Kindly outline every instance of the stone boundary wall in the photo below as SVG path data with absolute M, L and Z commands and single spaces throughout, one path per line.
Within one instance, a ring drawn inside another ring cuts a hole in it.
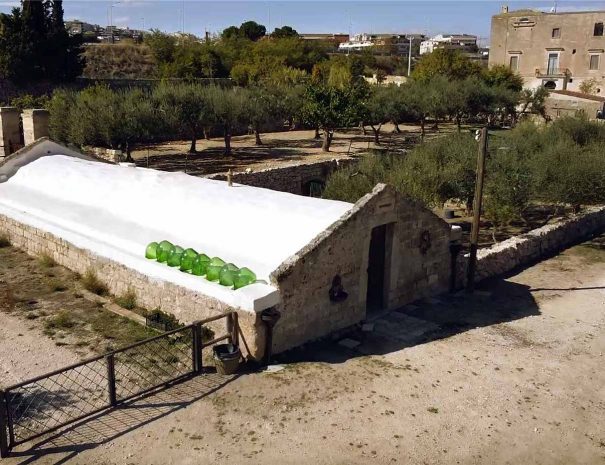
M 124 159 L 123 152 L 120 150 L 111 149 L 100 147 L 85 146 L 83 149 L 84 153 L 92 154 L 96 157 L 109 162 L 117 164 L 125 160 Z
M 319 181 L 325 184 L 328 178 L 334 171 L 357 163 L 359 160 L 352 158 L 344 158 L 312 163 L 299 164 L 265 169 L 257 171 L 233 173 L 232 178 L 233 182 L 250 186 L 263 188 L 300 195 L 309 195 L 307 184 L 311 181 Z M 223 181 L 227 180 L 227 174 L 223 173 L 207 175 L 206 178 Z
M 476 277 L 477 282 L 492 277 L 504 274 L 522 266 L 528 265 L 558 252 L 568 247 L 605 231 L 605 206 L 600 207 L 591 207 L 581 213 L 570 218 L 563 219 L 557 222 L 531 231 L 522 235 L 513 237 L 486 249 L 478 250 Z M 457 280 L 458 286 L 462 286 L 466 281 L 466 271 L 468 263 L 468 255 L 458 257 Z
M 12 245 L 33 256 L 48 255 L 60 265 L 83 275 L 88 269 L 93 269 L 99 278 L 108 288 L 112 295 L 121 295 L 132 289 L 135 292 L 138 304 L 149 309 L 159 308 L 174 315 L 185 324 L 232 310 L 227 305 L 213 298 L 166 281 L 154 279 L 110 259 L 99 256 L 88 250 L 79 248 L 67 241 L 52 234 L 22 223 L 0 213 L 0 234 L 6 234 Z M 240 326 L 251 356 L 257 359 L 262 357 L 265 345 L 265 328 L 257 314 L 245 311 L 238 311 Z M 223 320 L 209 325 L 217 335 L 225 332 L 225 324 Z

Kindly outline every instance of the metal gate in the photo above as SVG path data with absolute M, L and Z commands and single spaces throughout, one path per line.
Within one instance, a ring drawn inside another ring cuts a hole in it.
M 239 328 L 235 311 L 193 323 L 128 346 L 10 386 L 0 391 L 0 457 L 7 457 L 13 447 L 105 410 L 110 409 L 134 397 L 203 372 L 202 359 L 202 349 L 225 340 L 237 345 Z M 227 333 L 204 343 L 202 336 L 203 325 L 225 317 L 227 324 Z

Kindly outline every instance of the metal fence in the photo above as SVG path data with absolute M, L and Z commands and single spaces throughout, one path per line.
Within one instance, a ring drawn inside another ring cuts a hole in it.
M 10 386 L 0 391 L 0 457 L 7 457 L 13 447 L 110 408 L 137 396 L 203 372 L 202 359 L 202 349 L 225 340 L 238 344 L 238 332 L 237 313 L 232 312 L 206 319 L 131 345 Z M 202 341 L 202 325 L 225 317 L 227 324 L 227 333 L 208 341 Z

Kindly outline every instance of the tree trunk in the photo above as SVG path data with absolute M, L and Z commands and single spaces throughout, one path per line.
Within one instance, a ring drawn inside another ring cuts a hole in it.
M 315 130 L 314 135 L 314 139 L 320 139 L 321 137 L 320 133 L 319 128 L 316 127 Z
M 366 129 L 363 121 L 361 121 L 360 124 L 360 128 L 362 132 L 362 133 L 365 137 L 366 133 Z
M 230 156 L 232 155 L 231 146 L 231 136 L 229 128 L 225 125 L 224 132 L 224 140 L 225 148 L 224 155 L 226 156 Z
M 188 152 L 191 153 L 195 153 L 197 152 L 196 147 L 196 142 L 197 140 L 196 135 L 193 135 L 191 141 L 191 143 L 190 148 Z
M 203 129 L 203 135 L 205 140 L 210 140 L 209 132 L 209 128 L 205 127 Z
M 425 135 L 425 117 L 421 117 L 420 123 L 421 129 L 421 141 L 424 141 Z
M 460 115 L 456 115 L 456 120 L 457 128 L 458 132 L 461 132 L 461 119 Z
M 401 129 L 399 127 L 398 123 L 396 122 L 393 123 L 395 127 L 395 132 L 400 133 L 401 133 Z
M 326 128 L 323 128 L 324 134 L 324 138 L 322 146 L 322 151 L 325 152 L 329 152 L 332 139 L 332 136 L 330 130 Z
M 257 127 L 254 128 L 255 140 L 255 145 L 258 146 L 263 145 L 260 135 L 260 129 Z
M 377 128 L 373 126 L 375 125 L 370 125 L 371 129 L 372 128 L 374 136 L 374 142 L 376 145 L 380 145 L 380 140 L 379 135 L 381 127 L 381 125 L 380 124 Z

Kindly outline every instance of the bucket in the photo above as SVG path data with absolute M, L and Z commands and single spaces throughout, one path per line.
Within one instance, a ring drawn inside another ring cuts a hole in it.
M 238 346 L 231 344 L 218 344 L 213 347 L 213 356 L 217 373 L 223 375 L 227 375 L 234 374 L 237 370 L 239 366 L 241 356 L 241 352 Z

